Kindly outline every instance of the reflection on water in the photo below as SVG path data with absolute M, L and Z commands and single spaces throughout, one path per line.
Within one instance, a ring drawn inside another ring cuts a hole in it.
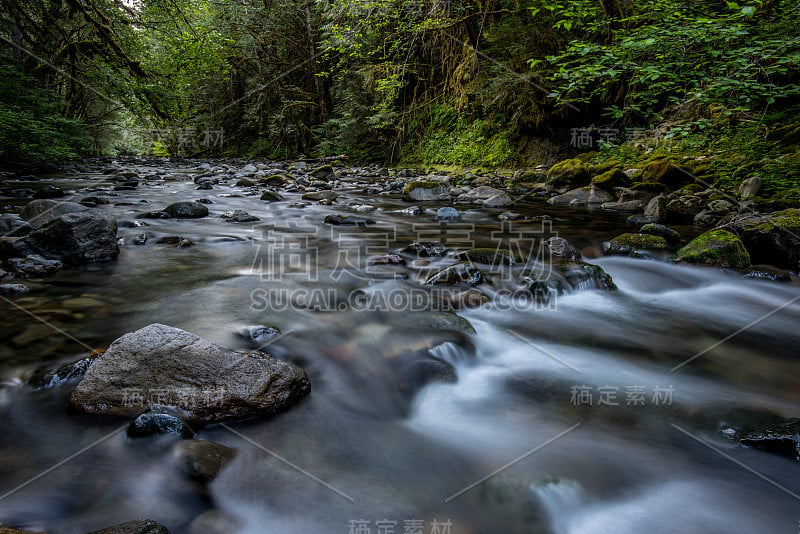
M 31 283 L 32 292 L 4 305 L 0 328 L 4 388 L 0 392 L 4 431 L 0 437 L 0 523 L 75 533 L 148 517 L 183 532 L 200 516 L 240 532 L 349 533 L 359 525 L 379 533 L 379 525 L 453 533 L 795 532 L 797 519 L 797 464 L 778 456 L 732 447 L 716 432 L 726 424 L 745 424 L 800 414 L 799 304 L 758 320 L 798 296 L 798 286 L 745 281 L 734 273 L 625 258 L 592 259 L 612 275 L 620 290 L 610 293 L 588 291 L 562 295 L 554 309 L 478 308 L 459 312 L 475 329 L 429 313 L 340 309 L 354 291 L 409 290 L 446 259 L 369 269 L 365 255 L 342 259 L 343 242 L 365 240 L 359 228 L 334 228 L 320 224 L 326 214 L 349 211 L 339 206 L 289 207 L 289 202 L 261 203 L 255 198 L 221 197 L 229 188 L 198 192 L 191 183 L 171 183 L 124 193 L 127 205 L 107 207 L 117 215 L 125 243 L 118 261 L 60 273 L 45 281 Z M 285 333 L 267 349 L 306 367 L 314 390 L 300 405 L 277 417 L 203 429 L 198 436 L 239 449 L 239 454 L 205 493 L 178 477 L 169 443 L 130 441 L 118 429 L 124 421 L 67 413 L 65 399 L 75 382 L 42 391 L 21 384 L 34 369 L 69 361 L 154 321 L 172 325 L 234 349 L 248 346 L 237 333 L 248 325 L 272 325 Z M 585 213 L 533 203 L 518 210 L 530 215 L 553 213 L 553 230 L 582 247 L 592 247 L 627 228 L 618 216 L 597 213 L 586 229 Z M 396 251 L 419 236 L 418 224 L 433 214 L 415 218 L 397 213 L 403 203 L 380 197 L 380 210 L 369 214 L 386 235 L 383 251 Z M 173 201 L 209 197 L 212 216 L 201 220 L 148 220 L 147 228 L 126 226 L 142 210 L 158 209 Z M 314 249 L 318 280 L 309 280 L 302 261 L 278 270 L 268 254 L 279 245 L 293 251 Z M 327 307 L 276 305 L 277 295 L 323 288 Z M 478 244 L 499 227 L 495 210 L 468 210 L 464 219 L 481 229 Z M 443 361 L 455 368 L 456 382 L 442 370 L 433 383 L 415 383 L 419 370 Z M 256 226 L 226 223 L 215 215 L 242 208 L 262 219 Z M 183 235 L 198 244 L 190 249 L 154 243 L 164 235 Z M 151 239 L 146 246 L 131 245 L 131 237 L 146 231 Z M 96 445 L 61 466 L 59 462 L 97 441 Z M 33 318 L 20 307 L 64 331 L 65 335 Z M 13 490 L 52 466 L 58 467 L 17 490 Z M 355 185 L 348 198 L 367 200 Z M 782 486 L 771 485 L 733 460 Z M 681 431 L 715 446 L 730 459 Z

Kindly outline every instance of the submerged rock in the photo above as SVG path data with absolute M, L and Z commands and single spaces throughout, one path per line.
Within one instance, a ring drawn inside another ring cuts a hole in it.
M 220 472 L 238 453 L 235 449 L 211 441 L 199 440 L 184 440 L 174 445 L 171 452 L 178 460 L 179 466 L 188 477 L 205 482 L 213 480 Z
M 118 338 L 95 362 L 70 397 L 70 405 L 79 411 L 130 416 L 136 416 L 145 411 L 150 404 L 158 404 L 171 407 L 190 424 L 205 424 L 261 415 L 269 415 L 285 410 L 310 392 L 310 384 L 305 371 L 289 363 L 260 352 L 242 353 L 227 350 L 186 331 L 160 324 L 153 324 Z
M 675 260 L 680 263 L 687 263 L 719 266 L 727 268 L 745 268 L 750 265 L 750 257 L 747 250 L 741 240 L 734 234 L 725 230 L 711 230 L 697 237 L 676 253 Z

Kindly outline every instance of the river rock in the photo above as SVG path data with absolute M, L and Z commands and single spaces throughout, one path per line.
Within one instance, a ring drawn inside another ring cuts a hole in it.
M 269 190 L 265 190 L 261 195 L 260 200 L 265 201 L 271 202 L 280 201 L 284 198 L 279 194 L 273 191 Z
M 434 219 L 435 221 L 444 222 L 460 222 L 462 218 L 460 213 L 454 208 L 450 207 L 443 207 L 439 208 Z
M 601 205 L 602 209 L 608 210 L 626 212 L 638 212 L 642 210 L 645 205 L 644 200 L 627 200 L 629 201 L 610 202 L 606 202 Z
M 171 434 L 186 438 L 190 438 L 195 434 L 192 430 L 180 416 L 175 411 L 168 407 L 156 405 L 152 405 L 150 409 L 141 414 L 132 421 L 127 430 L 128 437 L 149 437 L 158 435 Z
M 63 264 L 59 261 L 45 258 L 39 255 L 32 254 L 22 258 L 10 258 L 7 262 L 11 270 L 20 278 L 35 278 L 47 276 L 54 274 L 63 268 Z
M 445 268 L 435 273 L 426 279 L 424 284 L 437 285 L 441 284 L 446 285 L 453 285 L 463 283 L 475 286 L 484 280 L 484 276 L 482 272 L 470 262 L 460 262 L 456 264 Z
M 191 478 L 206 482 L 213 480 L 218 475 L 225 465 L 231 461 L 236 455 L 236 449 L 230 448 L 215 442 L 202 440 L 183 440 L 174 445 L 171 452 L 178 460 L 179 465 L 186 475 Z
M 316 168 L 309 173 L 314 179 L 327 182 L 335 180 L 337 177 L 332 166 L 330 165 L 323 165 Z
M 349 225 L 362 226 L 376 224 L 375 220 L 368 219 L 363 217 L 348 215 L 331 214 L 326 216 L 323 221 L 325 224 L 336 225 Z
M 525 215 L 516 212 L 506 211 L 497 216 L 500 221 L 512 221 L 523 220 L 526 218 Z
M 468 261 L 491 265 L 513 265 L 525 262 L 525 258 L 507 249 L 491 248 L 476 248 L 459 254 L 458 258 Z
M 95 361 L 70 397 L 70 405 L 79 411 L 130 416 L 137 416 L 151 404 L 170 406 L 189 424 L 206 424 L 261 415 L 269 415 L 285 410 L 310 392 L 310 384 L 305 371 L 291 364 L 260 352 L 240 353 L 222 348 L 186 331 L 160 324 L 152 324 L 119 338 Z M 131 392 L 137 394 L 140 402 L 131 402 Z
M 750 430 L 744 434 L 740 441 L 740 445 L 764 450 L 789 457 L 800 462 L 800 419 L 796 418 L 790 418 L 770 425 Z
M 695 178 L 691 173 L 667 160 L 656 160 L 646 165 L 643 169 L 640 177 L 641 182 L 652 183 L 660 183 L 672 189 L 677 189 L 686 184 L 690 183 L 694 183 Z
M 403 188 L 403 195 L 410 200 L 420 201 L 443 200 L 449 199 L 450 196 L 446 187 L 442 184 L 438 182 L 428 181 L 411 181 Z
M 275 326 L 255 325 L 253 326 L 247 326 L 238 333 L 243 338 L 250 344 L 256 348 L 261 348 L 272 339 L 280 335 L 281 331 Z
M 639 250 L 654 249 L 662 249 L 667 248 L 668 243 L 663 237 L 655 235 L 643 234 L 626 233 L 615 237 L 608 242 L 603 243 L 603 253 L 610 255 L 630 255 Z
M 568 159 L 559 162 L 552 166 L 547 172 L 546 183 L 547 187 L 552 190 L 565 191 L 590 184 L 590 176 L 589 169 L 584 162 L 578 159 Z
M 151 520 L 135 520 L 114 526 L 91 532 L 87 534 L 170 534 L 170 532 L 166 527 Z
M 406 261 L 400 256 L 396 254 L 385 254 L 368 257 L 368 265 L 405 265 Z
M 786 282 L 791 281 L 791 276 L 789 272 L 770 265 L 751 265 L 747 270 L 743 276 L 744 278 L 758 280 L 763 280 L 777 282 Z
M 552 197 L 547 202 L 554 205 L 570 205 L 575 206 L 598 205 L 613 202 L 615 197 L 594 186 L 588 186 L 586 187 L 570 190 L 563 194 Z
M 751 255 L 752 259 L 755 263 L 774 265 L 789 269 L 797 269 L 800 261 L 800 209 L 788 209 L 765 215 L 752 214 L 735 216 L 725 227 L 740 236 Z
M 208 208 L 201 203 L 188 201 L 190 202 L 180 202 L 171 204 L 164 209 L 163 211 L 176 218 L 201 218 L 207 216 L 209 212 Z
M 34 227 L 17 215 L 11 214 L 0 214 L 0 235 L 4 237 L 20 237 L 26 235 L 34 230 Z
M 725 230 L 716 229 L 704 233 L 693 240 L 676 253 L 675 261 L 682 263 L 713 265 L 728 268 L 745 268 L 750 265 L 750 257 L 747 250 L 741 240 L 734 234 Z
M 301 198 L 304 200 L 321 201 L 334 201 L 338 196 L 337 192 L 331 191 L 317 191 L 303 194 Z
M 81 212 L 86 211 L 90 209 L 78 203 L 65 201 L 57 201 L 45 199 L 40 199 L 31 201 L 20 209 L 20 217 L 24 219 L 36 227 L 41 227 L 57 217 L 70 213 Z
M 116 258 L 119 253 L 117 241 L 117 225 L 115 220 L 106 216 L 100 212 L 93 211 L 78 213 L 69 213 L 55 218 L 39 229 L 21 239 L 21 245 L 26 249 L 47 258 L 60 260 L 65 266 L 73 266 Z
M 220 217 L 225 219 L 227 223 L 228 222 L 235 223 L 241 223 L 254 222 L 261 221 L 259 217 L 249 214 L 247 211 L 239 209 L 223 213 Z
M 437 241 L 416 241 L 409 244 L 403 249 L 405 252 L 412 253 L 422 258 L 431 257 L 439 257 L 444 255 L 448 251 L 445 245 Z
M 759 176 L 753 176 L 753 177 L 743 180 L 739 187 L 738 191 L 741 199 L 744 200 L 758 195 L 763 185 L 763 178 Z
M 134 236 L 133 240 L 133 244 L 138 246 L 142 246 L 146 244 L 148 239 L 148 235 L 145 233 L 141 233 Z
M 680 242 L 680 234 L 676 231 L 664 225 L 655 223 L 648 223 L 640 228 L 639 233 L 648 235 L 659 236 L 665 239 L 668 243 L 673 244 Z
M 66 194 L 63 189 L 52 185 L 45 185 L 43 188 L 35 192 L 33 196 L 36 199 L 47 199 L 60 198 L 65 196 Z
M 663 223 L 667 221 L 667 212 L 666 207 L 668 202 L 666 196 L 662 195 L 658 195 L 649 201 L 644 209 L 644 215 L 650 218 L 652 222 Z
M 556 258 L 568 260 L 581 260 L 581 255 L 573 245 L 569 241 L 561 237 L 555 236 L 546 240 L 544 243 L 547 246 L 551 256 Z
M 0 284 L 0 295 L 7 297 L 18 296 L 29 292 L 29 288 L 22 284 Z

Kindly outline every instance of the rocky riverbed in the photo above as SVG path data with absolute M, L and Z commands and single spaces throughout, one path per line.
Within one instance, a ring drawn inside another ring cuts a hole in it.
M 607 532 L 655 531 L 750 532 L 794 525 L 800 416 L 796 361 L 800 209 L 759 200 L 757 179 L 723 192 L 698 183 L 677 167 L 589 169 L 576 159 L 510 176 L 356 166 L 342 161 L 249 162 L 130 159 L 89 161 L 48 177 L 3 175 L 0 223 L 3 385 L 0 395 L 8 430 L 0 445 L 10 460 L 0 464 L 8 493 L 0 497 L 0 524 L 34 531 L 87 532 L 117 524 L 115 532 L 263 532 L 262 528 L 302 532 L 378 531 L 380 524 L 431 530 L 448 521 L 450 532 L 583 532 L 588 524 Z M 38 483 L 37 473 L 90 445 L 78 458 Z M 680 507 L 687 514 L 676 528 L 657 501 Z M 541 453 L 517 467 L 492 471 L 541 445 Z M 770 492 L 770 506 L 756 510 L 751 496 Z M 735 464 L 753 465 L 760 479 Z

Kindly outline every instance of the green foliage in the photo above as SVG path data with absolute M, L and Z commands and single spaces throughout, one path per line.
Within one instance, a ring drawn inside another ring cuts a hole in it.
M 508 132 L 499 124 L 487 119 L 469 121 L 455 113 L 454 108 L 445 106 L 433 106 L 427 117 L 431 119 L 431 123 L 419 139 L 404 155 L 404 160 L 410 162 L 474 166 L 498 167 L 512 163 L 516 157 L 516 152 L 508 136 Z
M 588 26 L 588 35 L 577 36 L 559 53 L 530 60 L 532 67 L 543 74 L 552 85 L 551 97 L 559 104 L 603 106 L 607 116 L 614 119 L 653 120 L 670 105 L 721 104 L 727 115 L 761 109 L 800 94 L 800 45 L 797 38 L 786 38 L 798 33 L 797 25 L 788 21 L 774 21 L 756 17 L 758 4 L 741 6 L 731 3 L 715 11 L 710 5 L 701 12 L 692 5 L 670 0 L 661 0 L 641 6 L 641 13 L 619 20 L 610 44 L 603 38 L 608 21 L 601 19 Z M 591 9 L 569 14 L 571 20 L 584 20 Z
M 62 113 L 65 103 L 58 95 L 36 86 L 35 79 L 20 72 L 12 65 L 0 65 L 0 158 L 6 163 L 33 165 L 57 163 L 66 160 L 76 158 L 90 147 L 90 140 L 86 134 L 86 125 L 80 121 L 64 117 Z

